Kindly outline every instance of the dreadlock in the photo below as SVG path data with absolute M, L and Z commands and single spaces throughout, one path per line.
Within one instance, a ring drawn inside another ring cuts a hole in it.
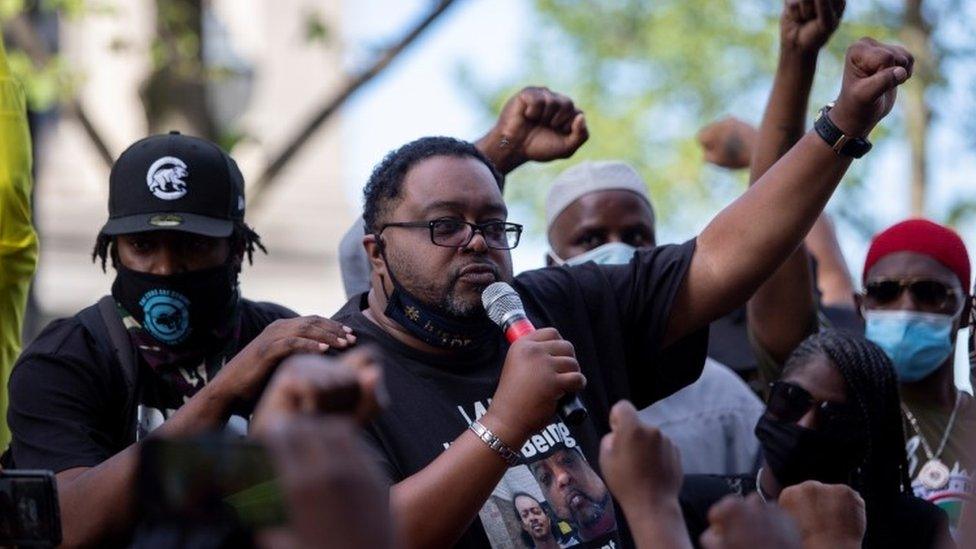
M 846 383 L 848 398 L 853 400 L 860 412 L 866 451 L 854 488 L 868 501 L 884 502 L 896 493 L 912 493 L 908 470 L 897 377 L 889 358 L 877 345 L 852 333 L 833 329 L 826 329 L 805 339 L 790 356 L 784 368 L 784 374 L 809 363 L 811 358 L 818 356 L 826 357 L 840 372 Z
M 231 237 L 231 250 L 243 249 L 249 264 L 253 264 L 253 255 L 256 249 L 267 255 L 267 251 L 259 236 L 252 228 L 242 221 L 235 221 Z M 92 253 L 92 262 L 100 261 L 103 273 L 106 269 L 107 259 L 111 256 L 113 268 L 117 261 L 114 251 L 114 237 L 99 232 Z

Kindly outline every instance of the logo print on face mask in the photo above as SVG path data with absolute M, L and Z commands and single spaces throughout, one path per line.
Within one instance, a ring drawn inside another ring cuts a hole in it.
M 157 340 L 166 344 L 177 344 L 183 341 L 189 334 L 189 300 L 181 294 L 170 290 L 150 290 L 138 301 L 144 312 L 143 324 L 145 329 Z
M 187 183 L 182 179 L 188 176 L 187 164 L 178 158 L 168 156 L 157 159 L 150 167 L 147 173 L 146 178 L 149 189 L 156 197 L 165 200 L 175 200 L 187 195 Z

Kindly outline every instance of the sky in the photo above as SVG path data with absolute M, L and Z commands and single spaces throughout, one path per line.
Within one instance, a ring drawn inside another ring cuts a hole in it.
M 389 151 L 413 139 L 427 135 L 448 135 L 468 139 L 480 137 L 492 122 L 471 90 L 465 87 L 458 73 L 463 66 L 473 69 L 478 82 L 500 87 L 512 83 L 524 68 L 520 59 L 535 17 L 529 0 L 457 0 L 448 12 L 382 74 L 364 88 L 352 99 L 342 114 L 342 132 L 347 146 L 343 183 L 351 204 L 361 205 L 361 190 L 374 165 Z M 347 69 L 360 66 L 372 50 L 387 44 L 428 10 L 432 0 L 359 0 L 345 3 L 343 18 L 343 40 L 347 47 Z M 959 120 L 936 120 L 931 142 L 931 212 L 940 216 L 952 201 L 959 198 L 975 199 L 976 157 L 971 139 L 961 138 Z M 867 192 L 877 219 L 885 226 L 909 216 L 907 188 L 908 150 L 902 145 L 891 143 L 872 152 L 882 160 L 874 164 L 878 169 L 867 178 Z M 546 247 L 540 231 L 529 231 L 513 254 L 515 272 L 542 266 Z M 858 277 L 868 243 L 859 235 L 841 227 L 840 240 L 854 277 Z M 972 91 L 957 86 L 937 98 L 952 110 L 965 102 Z M 976 223 L 963 227 L 962 235 L 970 251 L 976 250 Z M 511 220 L 530 219 L 529 213 L 512 204 Z M 678 228 L 681 239 L 690 237 L 699 227 Z M 964 367 L 963 360 L 957 360 L 961 371 Z

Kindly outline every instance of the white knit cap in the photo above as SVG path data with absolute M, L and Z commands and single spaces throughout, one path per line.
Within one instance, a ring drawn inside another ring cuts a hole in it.
M 621 161 L 584 161 L 562 172 L 554 181 L 548 193 L 546 201 L 546 226 L 548 230 L 558 215 L 580 197 L 597 191 L 620 190 L 633 192 L 645 200 L 651 209 L 653 219 L 654 211 L 647 190 L 645 181 L 631 165 Z

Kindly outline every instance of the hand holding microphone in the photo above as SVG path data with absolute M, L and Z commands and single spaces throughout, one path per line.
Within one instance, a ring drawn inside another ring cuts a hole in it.
M 586 418 L 586 410 L 575 394 L 584 388 L 586 381 L 576 360 L 573 345 L 560 337 L 559 332 L 552 328 L 535 329 L 525 314 L 520 298 L 511 286 L 503 282 L 496 282 L 486 288 L 482 295 L 483 303 L 490 318 L 502 328 L 512 345 L 507 356 L 498 389 L 493 400 L 493 407 L 501 401 L 500 407 L 515 416 L 509 419 L 509 424 L 519 425 L 528 435 L 544 427 L 550 420 L 556 404 L 561 418 L 566 422 L 576 424 Z

